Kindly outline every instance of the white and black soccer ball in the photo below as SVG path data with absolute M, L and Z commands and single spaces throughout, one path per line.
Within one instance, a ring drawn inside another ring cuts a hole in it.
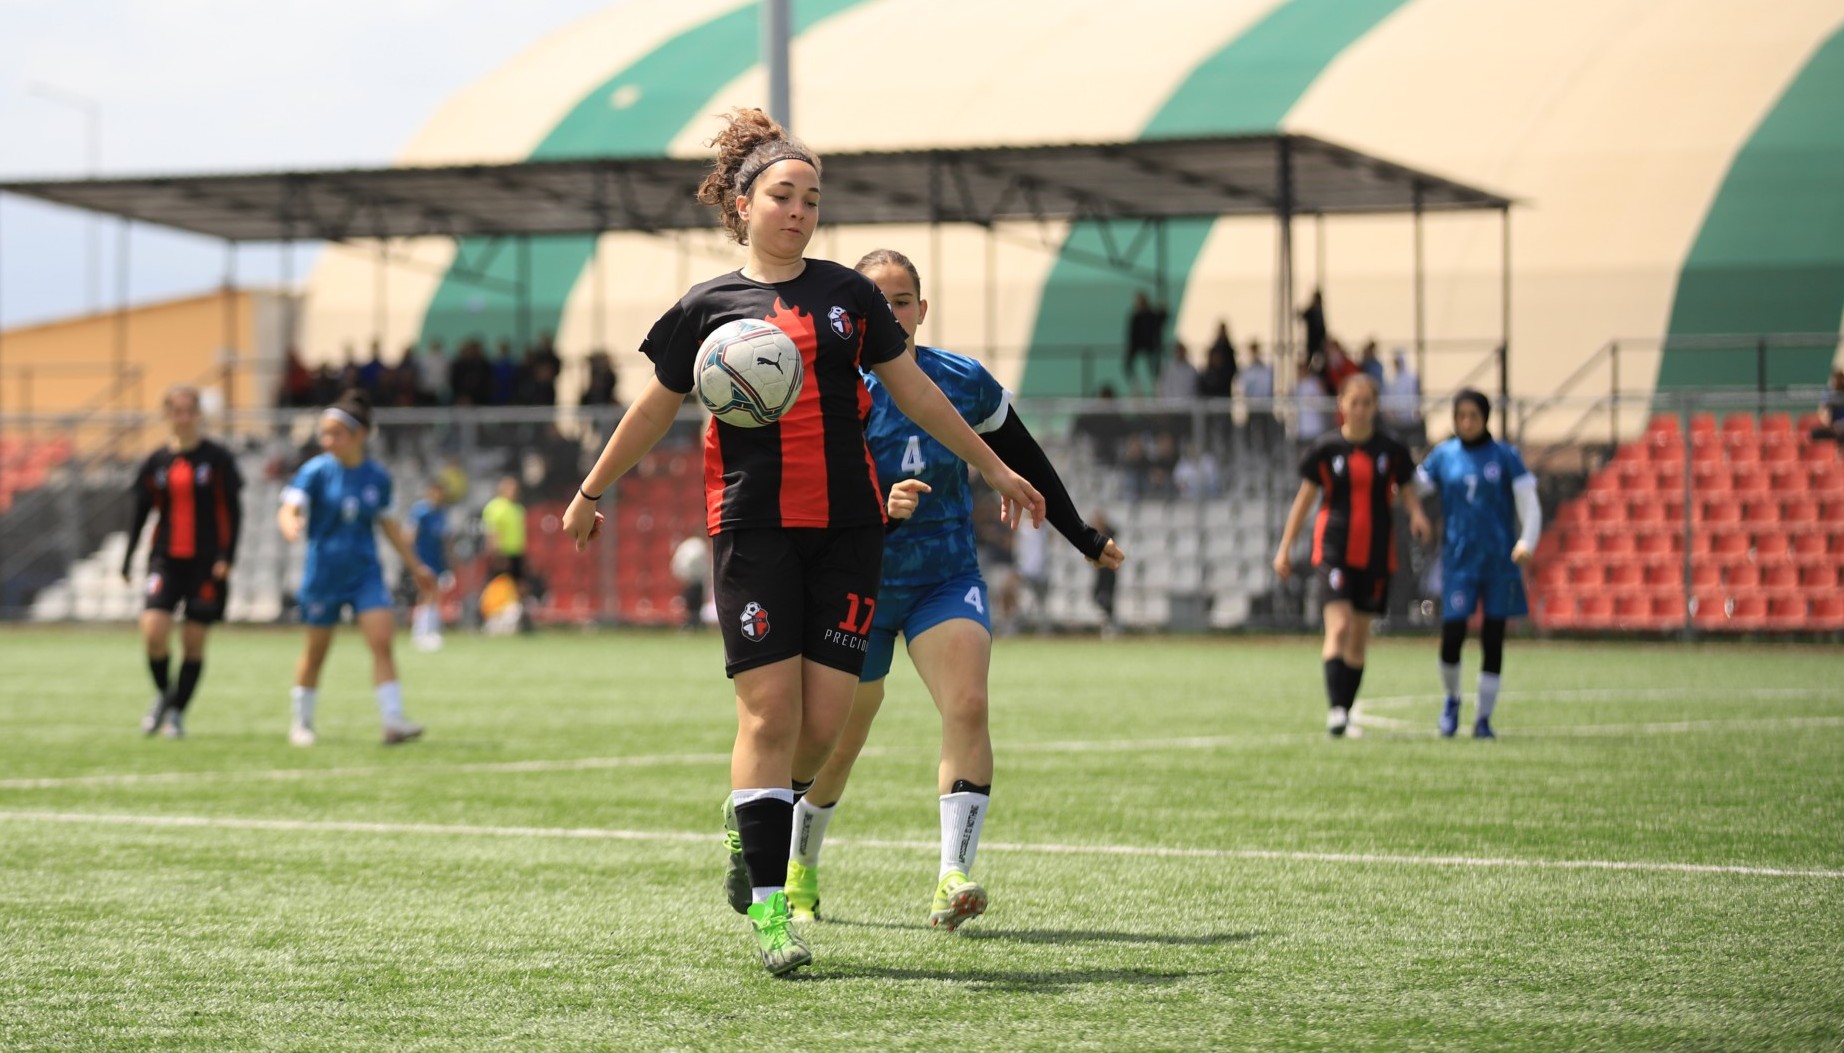
M 773 423 L 795 404 L 805 379 L 802 356 L 791 338 L 781 328 L 760 319 L 738 319 L 718 327 L 703 342 L 697 355 L 696 386 L 701 401 L 716 418 L 730 425 L 753 428 Z

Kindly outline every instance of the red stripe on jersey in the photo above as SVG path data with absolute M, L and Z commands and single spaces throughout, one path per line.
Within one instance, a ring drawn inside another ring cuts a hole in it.
M 1333 499 L 1333 480 L 1327 466 L 1321 463 L 1319 470 L 1322 491 L 1319 510 L 1315 518 L 1315 525 L 1312 558 L 1313 565 L 1319 565 L 1323 560 L 1324 537 L 1330 517 L 1331 506 Z
M 718 436 L 718 422 L 714 417 L 708 421 L 704 439 L 705 492 L 707 508 L 707 531 L 714 536 L 720 529 L 725 491 L 723 454 Z
M 775 310 L 765 319 L 787 333 L 801 353 L 806 380 L 795 403 L 777 424 L 782 452 L 781 484 L 779 500 L 782 527 L 822 527 L 830 525 L 830 507 L 825 440 L 825 423 L 821 412 L 817 360 L 818 343 L 812 316 L 776 298 Z
M 1375 465 L 1372 456 L 1360 449 L 1353 449 L 1346 460 L 1349 485 L 1349 525 L 1344 557 L 1344 565 L 1354 569 L 1370 568 L 1373 525 L 1372 509 Z
M 166 513 L 170 518 L 168 541 L 168 555 L 176 559 L 194 558 L 197 554 L 197 510 L 193 468 L 189 460 L 175 457 L 169 467 L 167 480 L 169 499 Z
M 226 488 L 221 474 L 218 484 L 213 487 L 213 500 L 217 530 L 216 541 L 219 559 L 227 557 L 231 536 L 230 512 Z

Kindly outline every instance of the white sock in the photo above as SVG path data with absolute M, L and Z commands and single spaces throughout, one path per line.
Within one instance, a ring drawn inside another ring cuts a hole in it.
M 380 713 L 385 723 L 398 724 L 404 721 L 402 692 L 400 681 L 393 680 L 375 686 L 375 695 Z
M 806 867 L 814 868 L 818 866 L 825 833 L 837 806 L 816 807 L 804 798 L 794 805 L 790 858 Z
M 940 806 L 942 846 L 939 877 L 952 871 L 971 874 L 978 843 L 989 807 L 990 795 L 972 792 L 961 792 L 944 795 L 939 798 Z
M 292 709 L 295 722 L 312 727 L 317 699 L 317 688 L 313 688 L 296 685 L 291 690 Z
M 1439 664 L 1440 675 L 1446 698 L 1460 698 L 1460 690 L 1461 666 L 1457 663 L 1449 665 L 1443 662 Z
M 1494 710 L 1500 689 L 1501 678 L 1499 674 L 1485 673 L 1479 674 L 1478 685 L 1477 718 L 1482 719 L 1490 718 Z
M 415 635 L 426 637 L 439 634 L 439 626 L 434 617 L 435 609 L 433 605 L 427 604 L 415 606 L 413 616 L 413 631 Z

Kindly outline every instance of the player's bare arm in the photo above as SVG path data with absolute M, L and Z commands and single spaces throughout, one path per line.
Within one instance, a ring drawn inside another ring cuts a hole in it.
M 1289 512 L 1278 551 L 1272 564 L 1279 579 L 1285 580 L 1292 575 L 1291 552 L 1300 531 L 1314 503 L 1318 500 L 1320 488 L 1312 482 L 1303 481 Z

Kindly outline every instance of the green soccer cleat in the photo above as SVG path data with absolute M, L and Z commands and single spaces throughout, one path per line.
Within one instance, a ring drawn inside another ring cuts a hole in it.
M 785 892 L 776 892 L 767 902 L 750 904 L 746 912 L 753 928 L 763 966 L 771 975 L 782 976 L 811 963 L 812 955 L 809 949 L 791 929 L 788 902 Z
M 820 902 L 817 885 L 818 866 L 810 868 L 790 858 L 788 865 L 785 888 L 792 919 L 803 922 L 820 920 L 818 908 Z
M 752 888 L 743 853 L 733 798 L 726 796 L 723 808 L 724 841 L 728 854 L 728 867 L 724 884 L 726 896 L 731 907 L 739 914 L 748 914 L 752 899 Z
M 931 927 L 953 932 L 962 924 L 983 914 L 988 907 L 989 897 L 984 888 L 959 871 L 951 871 L 940 880 L 934 895 L 929 921 Z

